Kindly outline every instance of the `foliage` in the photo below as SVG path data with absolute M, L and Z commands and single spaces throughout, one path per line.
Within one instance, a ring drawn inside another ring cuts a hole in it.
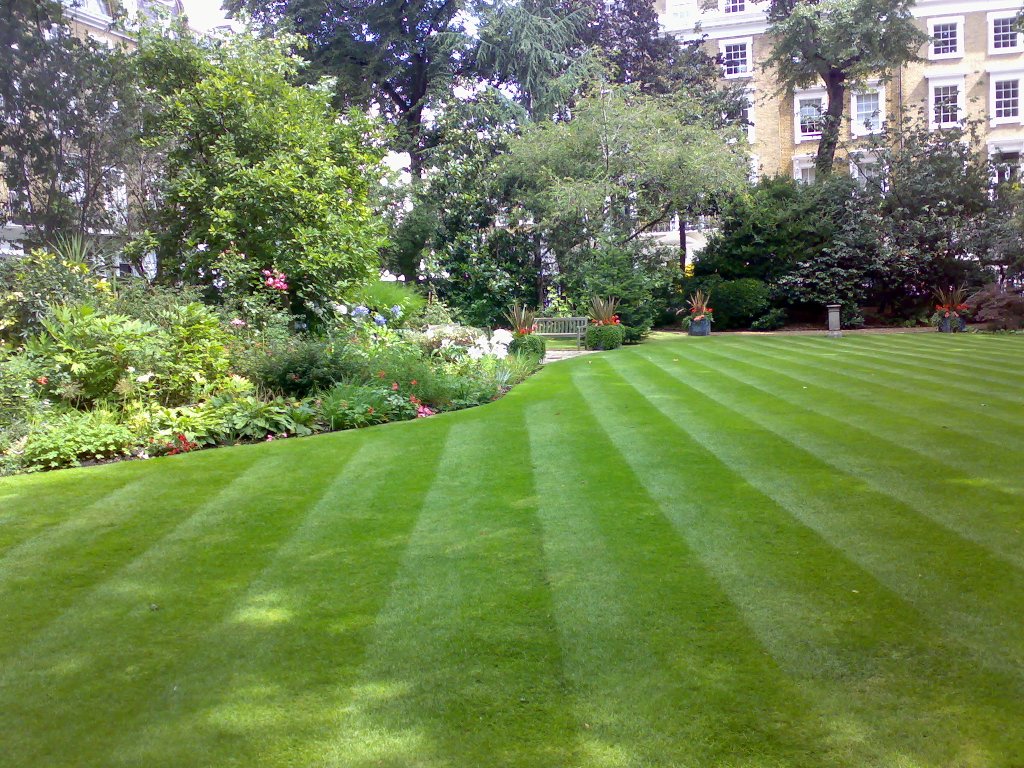
M 1024 329 L 1024 292 L 1019 288 L 1014 288 L 992 284 L 974 294 L 967 302 L 968 308 L 976 321 L 986 323 L 990 330 L 1017 330 Z
M 586 349 L 599 350 L 609 350 L 621 347 L 624 342 L 625 334 L 622 325 L 589 325 L 586 331 L 585 343 Z
M 543 358 L 546 352 L 546 342 L 544 338 L 534 333 L 522 334 L 517 333 L 509 345 L 508 350 L 510 354 L 525 355 L 531 356 L 539 358 Z
M 402 420 L 414 417 L 417 411 L 417 404 L 404 396 L 384 387 L 353 384 L 339 384 L 318 396 L 316 404 L 317 417 L 325 427 L 332 430 L 364 427 L 394 420 Z
M 93 403 L 112 394 L 120 381 L 148 384 L 153 380 L 153 365 L 161 350 L 156 325 L 121 315 L 103 313 L 88 305 L 53 307 L 51 316 L 42 321 L 43 332 L 29 341 L 28 348 L 35 357 L 48 361 L 47 391 L 74 405 Z
M 334 78 L 336 98 L 345 105 L 374 106 L 398 128 L 396 150 L 410 152 L 413 177 L 421 175 L 423 152 L 431 143 L 426 131 L 424 113 L 431 100 L 447 92 L 456 77 L 470 69 L 470 39 L 464 31 L 463 0 L 425 0 L 411 4 L 400 0 L 284 0 L 272 4 L 257 0 L 228 0 L 226 6 L 232 11 L 246 10 L 272 34 L 282 28 L 292 30 L 309 42 L 303 47 L 314 75 Z
M 37 425 L 30 432 L 22 450 L 21 462 L 27 471 L 45 470 L 76 465 L 84 461 L 95 461 L 126 456 L 139 441 L 133 430 L 121 423 L 117 414 L 111 411 L 100 409 L 86 412 L 73 411 L 59 414 Z
M 642 343 L 646 339 L 649 334 L 649 329 L 644 329 L 626 325 L 622 325 L 623 333 L 623 345 L 634 345 Z
M 525 208 L 538 218 L 555 250 L 569 250 L 613 233 L 620 247 L 657 224 L 668 220 L 677 210 L 710 211 L 721 196 L 741 190 L 748 172 L 743 143 L 728 141 L 737 135 L 720 127 L 704 113 L 698 101 L 685 93 L 653 98 L 626 87 L 605 86 L 582 98 L 574 107 L 572 120 L 532 124 L 514 141 L 505 167 L 522 192 Z
M 284 345 L 276 346 L 259 358 L 253 373 L 257 381 L 270 391 L 292 397 L 304 397 L 317 390 L 325 389 L 350 376 L 358 369 L 359 362 L 345 356 L 345 347 L 338 342 L 326 343 L 316 338 L 292 338 Z
M 256 294 L 279 296 L 290 310 L 314 321 L 326 302 L 374 276 L 383 234 L 373 209 L 373 195 L 380 173 L 381 150 L 368 141 L 379 129 L 360 113 L 336 114 L 323 87 L 298 87 L 299 61 L 286 52 L 293 39 L 257 40 L 243 33 L 221 42 L 196 42 L 179 29 L 177 36 L 142 35 L 138 56 L 143 80 L 159 99 L 159 108 L 149 121 L 149 140 L 167 145 L 166 176 L 155 238 L 161 280 L 205 285 L 214 300 Z M 167 78 L 167 58 L 191 61 L 179 80 Z
M 819 176 L 823 178 L 831 172 L 848 99 L 848 89 L 864 85 L 869 78 L 889 79 L 901 66 L 917 58 L 917 51 L 929 38 L 918 28 L 912 13 L 913 0 L 771 0 L 768 12 L 768 36 L 772 41 L 772 50 L 766 64 L 774 69 L 781 89 L 785 91 L 808 87 L 820 81 L 824 83 L 827 95 L 816 162 Z
M 513 333 L 523 336 L 531 334 L 536 331 L 536 312 L 517 302 L 510 307 L 504 314 L 505 319 L 508 322 Z
M 351 304 L 365 306 L 371 311 L 387 318 L 389 325 L 393 327 L 402 327 L 416 321 L 422 314 L 426 306 L 426 299 L 415 286 L 401 281 L 388 281 L 378 280 L 364 284 L 351 293 L 349 300 Z
M 721 329 L 748 328 L 752 322 L 765 314 L 770 309 L 770 290 L 766 283 L 755 278 L 742 278 L 735 280 L 710 279 L 703 282 L 706 291 L 714 293 L 714 322 Z
M 106 282 L 94 274 L 90 265 L 84 262 L 63 259 L 51 250 L 36 249 L 22 255 L 13 255 L 0 258 L 0 340 L 20 342 L 40 330 L 42 320 L 51 306 L 63 304 L 96 303 L 108 295 Z
M 697 289 L 687 300 L 688 309 L 683 317 L 681 324 L 684 329 L 688 329 L 695 322 L 700 322 L 706 320 L 710 323 L 714 322 L 713 308 L 709 304 L 710 298 L 710 294 L 702 289 Z
M 34 244 L 51 241 L 57 234 L 120 229 L 127 214 L 118 191 L 127 181 L 124 169 L 130 166 L 131 149 L 138 126 L 136 87 L 124 48 L 112 48 L 88 35 L 73 32 L 63 4 L 55 0 L 16 0 L 4 3 L 0 19 L 0 117 L 0 166 L 12 205 L 0 204 L 0 223 L 10 219 L 27 225 Z
M 756 331 L 772 331 L 780 329 L 785 325 L 786 319 L 786 311 L 780 308 L 772 308 L 762 316 L 751 323 L 750 328 Z
M 591 322 L 598 325 L 619 324 L 619 319 L 616 314 L 616 310 L 619 303 L 619 299 L 614 297 L 605 298 L 598 296 L 591 297 L 589 315 Z
M 312 411 L 302 405 L 288 402 L 280 398 L 268 401 L 250 395 L 248 396 L 227 398 L 213 401 L 223 425 L 220 439 L 226 442 L 236 442 L 244 440 L 264 440 L 269 438 L 311 434 Z

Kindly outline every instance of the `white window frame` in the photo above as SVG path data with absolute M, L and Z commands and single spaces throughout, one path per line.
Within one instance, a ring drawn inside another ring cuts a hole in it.
M 1020 161 L 1020 173 L 1024 175 L 1024 139 L 1018 138 L 1011 139 L 990 139 L 988 142 L 988 156 L 991 161 L 999 154 L 1018 154 Z M 994 184 L 997 180 L 994 173 L 992 180 Z M 1022 178 L 1019 174 L 1018 179 Z
M 1024 125 L 1024 67 L 1017 69 L 1008 69 L 1004 70 L 994 69 L 989 69 L 989 92 L 988 115 L 991 127 L 1003 125 Z M 996 83 L 1015 79 L 1018 83 L 1018 115 L 1014 117 L 996 117 Z
M 744 78 L 748 78 L 752 76 L 754 67 L 753 56 L 753 36 L 748 37 L 723 39 L 719 41 L 719 52 L 723 61 L 722 68 L 724 78 L 729 79 Z M 745 45 L 747 58 L 746 67 L 745 71 L 729 74 L 726 68 L 725 59 L 726 48 L 733 45 Z
M 827 104 L 827 94 L 825 88 L 814 88 L 795 92 L 793 96 L 793 110 L 794 144 L 799 144 L 805 142 L 816 142 L 820 140 L 821 133 L 804 135 L 801 131 L 800 101 L 810 99 L 821 99 L 821 115 L 824 120 Z
M 757 123 L 755 110 L 756 100 L 756 92 L 752 89 L 747 89 L 744 93 L 744 97 L 747 101 L 748 106 L 747 110 L 748 114 L 748 125 L 744 126 L 746 133 L 748 144 L 752 147 L 756 139 L 756 127 Z
M 928 112 L 929 130 L 935 130 L 942 128 L 961 127 L 966 116 L 966 76 L 962 74 L 949 74 L 941 76 L 930 76 L 926 75 L 928 91 Z M 951 123 L 938 124 L 935 120 L 935 88 L 944 86 L 958 86 L 958 97 L 957 106 L 959 119 L 955 124 Z
M 963 58 L 965 42 L 964 38 L 965 16 L 934 17 L 927 20 L 929 37 L 933 39 L 928 42 L 928 60 L 945 60 Z M 934 42 L 935 28 L 940 25 L 949 25 L 956 24 L 957 48 L 956 52 L 936 53 L 934 49 Z
M 872 178 L 862 172 L 862 165 L 874 166 L 880 171 L 878 157 L 873 153 L 865 151 L 857 151 L 852 153 L 849 158 L 849 167 L 851 176 L 861 187 L 866 187 L 868 182 Z
M 720 5 L 720 9 L 723 14 L 729 14 L 742 13 L 748 11 L 747 4 L 753 0 L 721 0 Z M 738 3 L 742 3 L 743 7 L 729 10 L 730 6 Z
M 1018 54 L 1024 51 L 1024 35 L 1019 31 L 1016 32 L 1016 45 L 1011 48 L 996 48 L 994 36 L 995 34 L 995 24 L 996 20 L 1009 19 L 1016 19 L 1017 11 L 1013 10 L 991 12 L 987 14 L 987 45 L 989 55 Z
M 885 86 L 875 83 L 869 83 L 866 88 L 851 92 L 850 99 L 851 133 L 853 137 L 864 137 L 880 133 L 886 120 L 886 100 L 887 96 Z M 873 127 L 868 128 L 858 119 L 857 96 L 875 93 L 878 97 L 878 110 Z
M 802 155 L 793 157 L 793 179 L 800 183 L 804 183 L 803 178 L 802 171 L 815 168 L 816 164 L 816 160 L 814 155 Z

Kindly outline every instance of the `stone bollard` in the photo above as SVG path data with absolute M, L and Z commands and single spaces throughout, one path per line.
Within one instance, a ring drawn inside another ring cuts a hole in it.
M 827 336 L 830 338 L 841 338 L 843 334 L 841 330 L 840 314 L 841 304 L 831 304 L 827 305 L 828 313 L 828 327 Z

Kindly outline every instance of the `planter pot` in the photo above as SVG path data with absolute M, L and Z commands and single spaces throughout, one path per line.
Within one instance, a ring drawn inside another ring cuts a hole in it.
M 937 328 L 940 333 L 951 333 L 964 332 L 966 329 L 966 320 L 962 317 L 956 317 L 946 318 L 944 317 L 939 319 Z
M 688 332 L 690 336 L 706 336 L 710 335 L 711 329 L 711 323 L 709 319 L 705 318 L 699 321 L 691 321 Z

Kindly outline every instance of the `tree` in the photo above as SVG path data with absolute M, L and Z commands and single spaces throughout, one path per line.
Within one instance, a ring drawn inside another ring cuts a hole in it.
M 820 80 L 825 86 L 828 102 L 822 118 L 821 138 L 816 159 L 816 174 L 822 179 L 831 172 L 847 102 L 848 89 L 863 85 L 869 78 L 890 79 L 895 69 L 917 58 L 916 52 L 929 38 L 916 27 L 910 10 L 914 0 L 772 0 L 768 12 L 768 33 L 774 42 L 767 64 L 775 70 L 780 85 L 785 91 L 812 86 Z
M 126 182 L 126 158 L 137 137 L 138 123 L 134 85 L 124 50 L 112 50 L 88 37 L 82 39 L 72 33 L 59 2 L 55 0 L 8 0 L 0 17 L 0 137 L 0 155 L 6 184 L 15 201 L 6 215 L 29 225 L 30 240 L 52 242 L 59 234 L 108 232 L 118 225 L 118 214 L 124 211 L 120 193 Z
M 227 0 L 225 6 L 232 12 L 246 11 L 271 30 L 280 28 L 297 33 L 307 40 L 304 54 L 312 64 L 311 77 L 336 77 L 336 94 L 342 105 L 363 107 L 373 105 L 398 128 L 396 150 L 410 153 L 410 173 L 418 179 L 422 172 L 424 152 L 429 146 L 424 131 L 425 113 L 431 98 L 448 93 L 454 80 L 467 71 L 472 43 L 463 26 L 465 0 L 277 0 L 269 3 L 262 0 Z
M 141 78 L 158 99 L 159 109 L 150 117 L 149 140 L 166 145 L 167 165 L 156 231 L 148 235 L 157 248 L 161 280 L 206 285 L 212 296 L 268 289 L 286 295 L 293 311 L 313 314 L 348 287 L 375 276 L 383 233 L 374 208 L 382 151 L 378 128 L 359 112 L 336 113 L 330 105 L 329 87 L 295 85 L 301 62 L 286 52 L 296 39 L 261 40 L 240 33 L 223 42 L 196 42 L 180 29 L 173 35 L 142 34 L 139 51 Z

